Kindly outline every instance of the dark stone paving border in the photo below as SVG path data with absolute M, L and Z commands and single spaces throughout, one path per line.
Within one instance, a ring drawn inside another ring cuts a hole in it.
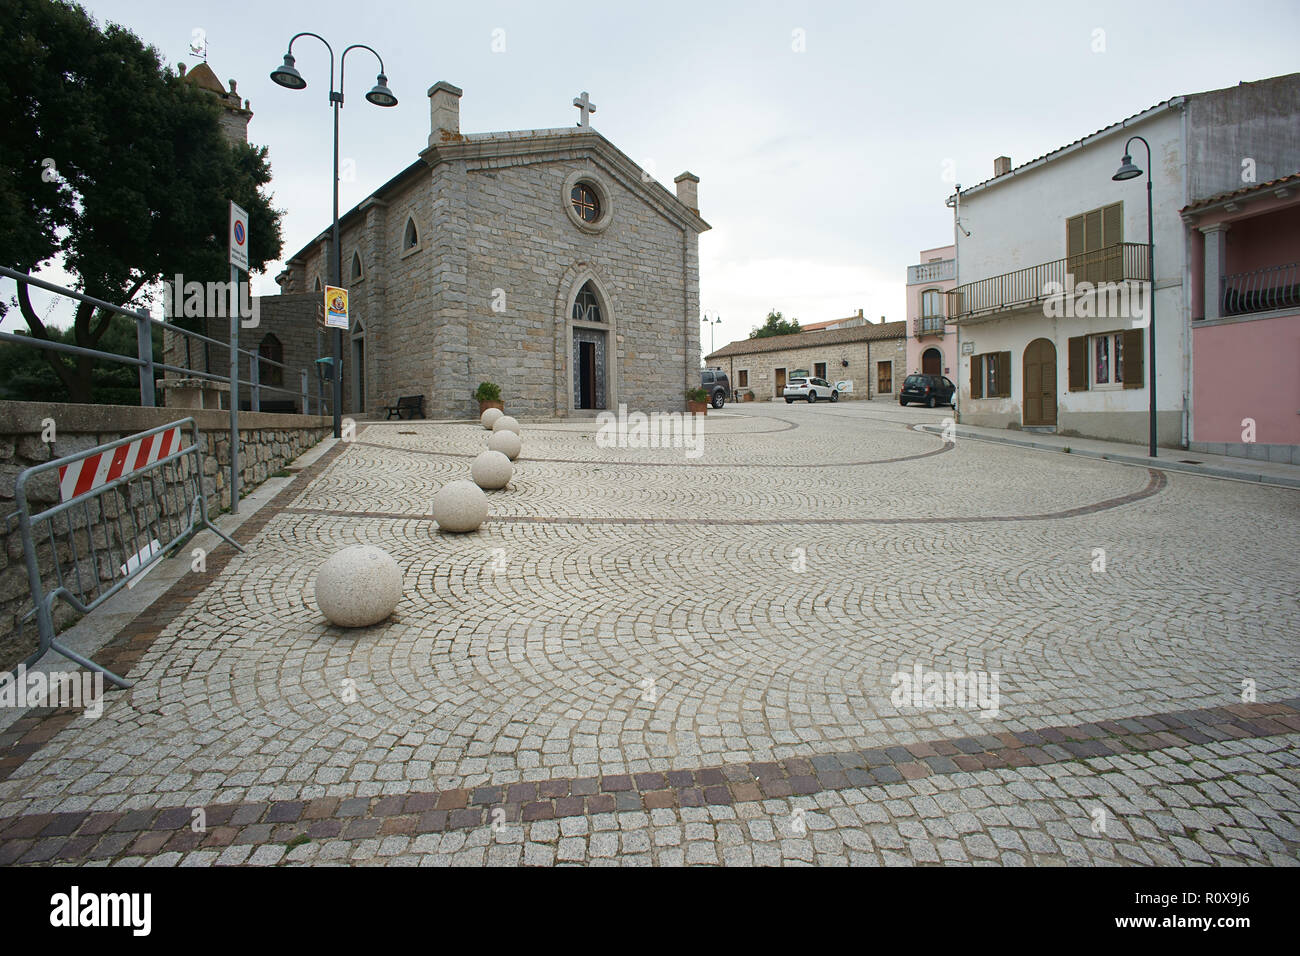
M 528 822 L 601 813 L 731 804 L 850 788 L 870 788 L 933 775 L 1032 766 L 1300 732 L 1300 698 L 1277 702 L 1233 705 L 1007 733 L 931 741 L 866 750 L 683 770 L 570 778 L 351 799 L 334 798 L 205 806 L 206 831 L 192 830 L 193 808 L 180 806 L 129 811 L 30 814 L 0 819 L 0 865 L 100 860 L 211 848 L 308 840 L 359 840 L 398 834 L 407 836 L 473 828 L 497 821 Z
M 612 465 L 648 468 L 700 468 L 729 469 L 739 467 L 773 469 L 820 469 L 841 468 L 900 463 L 924 459 L 950 451 L 956 446 L 951 442 L 944 442 L 942 446 L 927 452 L 893 458 L 840 462 L 772 463 L 761 462 L 729 463 L 712 463 L 688 461 L 672 462 L 654 462 L 600 459 L 571 459 L 524 457 L 525 462 L 551 463 L 574 465 Z M 375 442 L 356 442 L 364 446 L 387 450 L 442 457 L 475 458 L 479 453 L 469 453 L 424 449 L 415 449 Z
M 798 517 L 773 519 L 681 518 L 657 517 L 586 517 L 577 516 L 490 515 L 484 523 L 507 524 L 518 523 L 584 525 L 745 526 L 856 525 L 947 524 L 1022 522 L 1066 519 L 1097 513 L 1130 504 L 1158 494 L 1166 488 L 1168 481 L 1163 472 L 1148 468 L 1148 484 L 1139 491 L 1070 509 L 1034 515 L 873 518 L 822 518 Z M 346 511 L 300 507 L 285 507 L 281 513 L 304 515 L 325 515 L 434 522 L 434 515 L 371 511 Z

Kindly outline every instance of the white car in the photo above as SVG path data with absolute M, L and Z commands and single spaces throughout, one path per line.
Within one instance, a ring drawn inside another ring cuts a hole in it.
M 783 395 L 787 404 L 792 403 L 796 398 L 803 399 L 811 403 L 824 398 L 832 402 L 837 402 L 839 398 L 839 391 L 825 379 L 812 377 L 806 378 L 791 378 L 784 387 Z

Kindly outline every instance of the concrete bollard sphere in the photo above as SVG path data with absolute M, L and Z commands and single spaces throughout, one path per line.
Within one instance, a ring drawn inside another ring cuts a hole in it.
M 512 461 L 518 458 L 522 448 L 521 437 L 512 431 L 504 430 L 494 432 L 488 441 L 488 449 L 502 453 Z
M 506 431 L 511 431 L 517 435 L 520 434 L 520 424 L 513 416 L 503 416 L 495 420 L 492 426 L 493 432 Z
M 513 467 L 508 457 L 500 451 L 488 450 L 481 453 L 471 464 L 471 474 L 475 483 L 481 488 L 487 490 L 494 490 L 505 488 L 513 475 Z
M 393 613 L 403 594 L 403 574 L 396 561 L 384 550 L 371 545 L 359 545 L 346 548 L 332 555 L 318 570 L 315 585 L 315 596 L 318 607 L 329 621 L 338 626 L 350 628 L 371 626 L 386 619 Z
M 485 429 L 490 431 L 493 429 L 494 423 L 504 415 L 503 410 L 493 407 L 483 410 L 480 420 L 482 425 Z
M 476 531 L 488 515 L 488 501 L 484 491 L 471 481 L 462 479 L 450 482 L 442 487 L 434 496 L 432 504 L 433 517 L 441 530 L 458 533 Z

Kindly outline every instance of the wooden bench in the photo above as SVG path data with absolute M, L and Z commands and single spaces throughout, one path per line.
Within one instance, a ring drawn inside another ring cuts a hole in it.
M 400 420 L 405 420 L 413 418 L 417 415 L 421 418 L 425 418 L 423 395 L 400 396 L 395 405 L 385 406 L 386 414 L 386 420 L 390 420 L 395 416 Z

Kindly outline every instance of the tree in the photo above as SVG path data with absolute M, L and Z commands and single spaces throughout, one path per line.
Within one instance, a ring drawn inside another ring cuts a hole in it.
M 0 23 L 0 46 L 16 67 L 0 73 L 0 123 L 6 134 L 0 141 L 0 263 L 27 274 L 58 256 L 77 278 L 79 292 L 127 306 L 149 287 L 179 272 L 191 279 L 225 281 L 229 200 L 250 212 L 250 268 L 258 271 L 281 254 L 280 217 L 264 189 L 272 178 L 266 148 L 230 143 L 220 130 L 220 107 L 210 94 L 185 81 L 163 65 L 159 53 L 125 28 L 111 23 L 101 30 L 81 6 L 66 0 L 9 0 Z M 74 402 L 90 400 L 94 360 L 66 358 L 46 350 L 44 356 Z M 95 349 L 111 327 L 111 312 L 79 302 L 72 330 L 75 345 Z M 34 337 L 52 338 L 30 301 L 28 286 L 19 282 L 17 304 Z
M 773 310 L 768 313 L 764 324 L 753 329 L 749 335 L 751 339 L 798 333 L 802 330 L 797 319 L 786 320 L 780 311 Z

